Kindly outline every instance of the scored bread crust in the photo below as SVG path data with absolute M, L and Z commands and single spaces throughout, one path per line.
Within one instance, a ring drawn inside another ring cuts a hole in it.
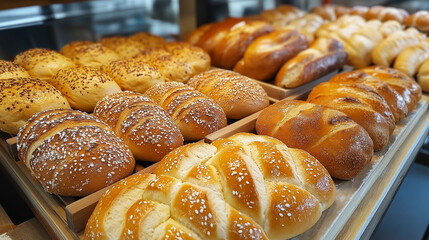
M 94 115 L 109 125 L 118 136 L 122 138 L 127 145 L 131 150 L 136 159 L 146 161 L 159 161 L 169 152 L 183 144 L 183 137 L 178 128 L 174 123 L 169 115 L 158 105 L 148 97 L 139 93 L 126 91 L 107 96 L 98 102 L 94 110 Z
M 86 239 L 134 238 L 143 239 L 165 239 L 165 223 L 175 224 L 182 235 L 186 234 L 188 239 L 285 239 L 293 237 L 307 230 L 320 218 L 321 212 L 333 204 L 336 195 L 335 185 L 324 167 L 313 157 L 304 151 L 287 147 L 278 140 L 268 137 L 245 133 L 240 133 L 225 139 L 218 140 L 211 144 L 200 142 L 185 145 L 172 151 L 161 161 L 154 174 L 136 174 L 116 184 L 101 198 L 87 224 L 84 235 Z
M 31 173 L 41 184 L 46 191 L 50 193 L 67 196 L 85 196 L 111 184 L 131 174 L 134 169 L 135 161 L 130 151 L 122 140 L 117 137 L 107 125 L 96 118 L 85 113 L 76 110 L 58 109 L 39 113 L 35 115 L 23 126 L 18 134 L 17 148 L 19 158 L 29 169 Z
M 373 143 L 367 132 L 359 125 L 342 112 L 334 109 L 297 100 L 283 100 L 268 107 L 261 112 L 256 123 L 256 129 L 257 133 L 274 137 L 280 140 L 290 147 L 303 149 L 319 160 L 333 177 L 346 180 L 351 179 L 358 175 L 371 160 L 373 153 Z

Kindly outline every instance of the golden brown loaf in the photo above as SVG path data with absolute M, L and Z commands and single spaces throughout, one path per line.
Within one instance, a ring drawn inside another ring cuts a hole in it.
M 212 69 L 208 71 L 197 75 L 190 79 L 188 84 L 209 97 L 219 104 L 225 112 L 227 117 L 233 119 L 241 119 L 266 107 L 269 105 L 268 95 L 262 87 L 253 80 L 241 74 L 226 70 L 220 69 Z
M 113 36 L 109 37 L 105 37 L 100 40 L 100 43 L 104 46 L 114 51 L 120 56 L 124 58 L 131 58 L 137 55 L 142 51 L 146 48 L 145 47 L 137 41 L 131 39 L 123 36 Z
M 261 20 L 264 20 L 268 22 L 272 25 L 274 29 L 280 29 L 284 27 L 291 21 L 304 15 L 304 11 L 301 10 L 292 5 L 281 5 L 274 8 L 276 9 L 271 9 L 262 11 L 261 16 L 260 14 Z
M 134 168 L 135 162 L 131 153 L 122 140 L 113 133 L 109 126 L 92 116 L 80 111 L 60 109 L 46 111 L 35 115 L 21 128 L 18 137 L 17 146 L 19 159 L 28 167 L 31 173 L 41 184 L 46 191 L 55 194 L 67 196 L 85 196 L 111 184 L 131 174 Z
M 15 135 L 30 117 L 39 112 L 52 109 L 63 108 L 70 108 L 69 104 L 64 96 L 56 89 L 45 81 L 37 79 L 23 78 L 19 78 L 15 79 L 5 79 L 0 81 L 0 130 Z
M 212 65 L 226 69 L 232 69 L 235 65 L 243 56 L 248 46 L 256 39 L 260 36 L 264 35 L 273 31 L 271 25 L 264 21 L 250 21 L 246 20 L 242 25 L 237 25 L 229 32 L 225 36 L 216 46 L 212 55 Z
M 347 54 L 340 42 L 331 38 L 318 38 L 311 44 L 309 48 L 301 52 L 284 64 L 275 77 L 275 85 L 286 88 L 292 88 L 297 87 L 314 80 L 335 70 L 342 68 L 347 62 Z
M 134 92 L 125 91 L 119 93 L 113 94 L 106 97 L 97 103 L 94 111 L 94 115 L 109 125 L 117 136 L 121 137 L 130 149 L 137 160 L 152 161 L 160 161 L 167 153 L 183 144 L 183 137 L 179 129 L 174 123 L 170 116 L 158 105 L 148 97 L 142 94 Z
M 367 164 L 371 161 L 373 153 L 373 143 L 367 132 L 359 125 L 342 112 L 334 109 L 297 100 L 283 100 L 268 107 L 262 111 L 257 120 L 256 126 L 257 133 L 274 137 L 282 141 L 289 147 L 303 149 L 319 160 L 333 177 L 346 180 L 351 179 L 358 175 Z
M 391 7 L 377 6 L 372 6 L 367 11 L 365 16 L 367 20 L 376 19 L 377 19 L 384 22 L 384 21 L 393 20 L 397 21 L 401 23 L 409 16 L 409 13 L 403 9 Z
M 60 53 L 67 57 L 71 59 L 76 63 L 85 66 L 99 68 L 103 65 L 107 64 L 120 58 L 120 56 L 110 49 L 104 46 L 100 43 L 94 43 L 86 41 L 77 41 L 69 43 L 61 48 Z
M 4 60 L 0 60 L 0 80 L 4 79 L 17 78 L 30 78 L 30 76 L 26 70 L 17 64 L 14 63 L 9 61 Z
M 137 59 L 119 59 L 101 67 L 101 70 L 108 75 L 120 86 L 122 90 L 128 90 L 143 93 L 150 87 L 157 84 L 164 83 L 165 79 L 158 68 L 144 63 Z
M 185 41 L 193 45 L 196 45 L 199 40 L 203 35 L 207 31 L 216 23 L 209 23 L 207 24 L 202 25 L 193 31 L 187 36 Z
M 33 48 L 19 54 L 15 57 L 14 62 L 24 68 L 33 78 L 37 78 L 43 80 L 49 81 L 60 69 L 71 66 L 76 64 L 70 59 L 64 56 L 59 53 L 52 50 L 39 48 Z
M 132 35 L 128 38 L 139 43 L 143 46 L 145 47 L 143 48 L 159 47 L 168 42 L 163 38 L 159 36 L 152 34 L 144 32 L 140 32 Z
M 304 35 L 300 34 L 295 30 L 291 29 L 285 29 L 281 30 L 277 30 L 256 39 L 246 50 L 244 56 L 234 67 L 234 71 L 254 79 L 265 81 L 272 79 L 283 64 L 303 50 L 308 47 L 308 43 Z
M 426 38 L 424 35 L 414 28 L 410 28 L 404 31 L 396 31 L 390 35 L 382 41 L 373 49 L 372 54 L 372 59 L 374 64 L 379 66 L 390 67 L 394 60 L 402 50 L 403 50 L 407 47 L 415 45 Z
M 147 90 L 145 94 L 160 105 L 171 117 L 180 130 L 183 136 L 186 141 L 193 141 L 202 139 L 207 135 L 226 126 L 227 123 L 225 114 L 221 107 L 216 102 L 189 86 L 179 82 L 167 82 L 167 83 L 155 85 Z
M 84 234 L 86 239 L 126 238 L 151 239 L 285 239 L 298 235 L 308 229 L 319 219 L 321 212 L 329 207 L 335 199 L 336 190 L 332 180 L 324 167 L 313 157 L 303 150 L 288 148 L 278 140 L 264 136 L 249 134 L 238 134 L 229 138 L 216 141 L 212 145 L 201 142 L 186 145 L 175 150 L 166 156 L 155 171 L 157 175 L 141 174 L 133 176 L 117 184 L 102 197 L 89 220 Z
M 426 32 L 425 33 L 429 32 L 429 11 L 417 11 L 404 20 L 404 25 L 415 28 L 422 32 Z
M 417 81 L 420 86 L 424 92 L 429 92 L 429 59 L 426 59 L 421 65 L 421 66 L 418 71 L 417 77 Z
M 115 81 L 106 74 L 95 68 L 83 66 L 71 66 L 60 70 L 59 70 L 49 82 L 64 95 L 73 109 L 89 112 L 93 111 L 95 106 L 99 100 L 108 95 L 119 92 L 122 90 Z
M 394 68 L 402 72 L 407 74 L 408 76 L 413 77 L 417 72 L 422 63 L 427 59 L 429 59 L 429 41 L 425 40 L 413 46 L 409 46 L 399 53 L 396 59 L 394 64 Z
M 403 98 L 407 106 L 407 114 L 414 110 L 422 96 L 422 91 L 421 87 L 417 84 L 415 80 L 407 75 L 395 69 L 379 66 L 374 66 L 361 69 L 360 70 L 385 82 L 393 89 L 399 93 Z
M 343 15 L 347 15 L 348 13 L 343 11 L 347 11 L 349 12 L 352 10 L 350 9 L 345 7 L 327 4 L 326 5 L 318 6 L 314 7 L 310 12 L 314 14 L 316 14 L 320 16 L 324 19 L 329 21 L 333 21 L 337 19 L 337 17 L 339 17 Z
M 164 77 L 166 81 L 174 81 L 186 83 L 191 77 L 199 73 L 206 71 L 210 68 L 211 62 L 210 55 L 202 49 L 184 42 L 170 42 L 158 48 L 151 48 L 144 51 L 135 58 L 144 63 L 158 68 Z

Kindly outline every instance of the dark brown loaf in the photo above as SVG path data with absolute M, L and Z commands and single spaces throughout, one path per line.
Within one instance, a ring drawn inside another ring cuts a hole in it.
M 233 119 L 241 119 L 268 106 L 269 102 L 267 94 L 261 86 L 254 81 L 243 75 L 231 71 L 220 69 L 212 69 L 208 71 L 197 75 L 190 79 L 188 84 L 209 97 L 219 104 L 225 112 L 227 117 Z
M 185 140 L 191 141 L 203 139 L 207 135 L 221 128 L 225 127 L 227 123 L 225 114 L 221 107 L 211 99 L 191 87 L 179 82 L 167 82 L 167 83 L 155 85 L 147 90 L 145 94 L 160 105 L 172 118 L 175 123 L 179 128 Z
M 303 149 L 319 160 L 333 177 L 346 180 L 351 179 L 358 175 L 367 164 L 371 161 L 373 153 L 373 143 L 367 132 L 359 125 L 343 113 L 337 110 L 314 104 L 296 100 L 283 100 L 268 107 L 262 111 L 257 120 L 256 125 L 257 133 L 274 137 L 282 141 L 289 147 Z
M 33 78 L 37 78 L 43 80 L 49 81 L 60 69 L 71 66 L 76 64 L 70 59 L 64 56 L 59 53 L 52 50 L 39 48 L 33 48 L 19 54 L 14 58 L 14 62 L 24 68 Z
M 339 41 L 331 38 L 318 38 L 311 44 L 309 48 L 301 52 L 293 58 L 286 62 L 280 69 L 275 78 L 275 85 L 286 88 L 292 88 L 297 87 L 314 80 L 328 73 L 341 68 L 346 64 L 348 55 L 343 46 Z
M 0 80 L 4 79 L 17 78 L 30 78 L 30 76 L 26 70 L 17 64 L 14 63 L 9 61 L 1 60 L 0 61 Z
M 35 115 L 19 130 L 17 146 L 19 159 L 29 168 L 32 175 L 39 181 L 47 192 L 67 196 L 85 196 L 111 184 L 131 174 L 135 163 L 131 153 L 122 140 L 117 137 L 107 125 L 96 118 L 80 111 L 70 110 L 50 110 Z
M 321 212 L 329 207 L 335 199 L 335 185 L 324 167 L 313 157 L 302 150 L 289 148 L 276 139 L 252 134 L 243 133 L 216 141 L 212 145 L 201 142 L 185 145 L 169 153 L 161 162 L 155 171 L 157 175 L 142 174 L 134 175 L 112 187 L 100 200 L 88 222 L 85 232 L 85 239 L 102 239 L 107 235 L 114 239 L 123 238 L 150 239 L 166 239 L 170 237 L 174 239 L 249 239 L 286 239 L 297 235 L 308 229 L 319 219 Z
M 89 112 L 93 111 L 95 106 L 99 100 L 108 95 L 122 91 L 120 87 L 114 80 L 104 73 L 95 68 L 83 66 L 71 66 L 59 70 L 50 81 L 51 84 L 61 92 L 62 92 L 67 99 L 73 109 Z
M 29 118 L 35 114 L 47 110 L 61 108 L 71 108 L 65 97 L 60 92 L 47 82 L 38 79 L 22 78 L 18 78 L 16 79 L 8 79 L 0 80 L 0 130 L 15 135 L 18 133 L 20 127 L 22 127 Z
M 121 137 L 130 149 L 137 160 L 152 161 L 160 161 L 167 153 L 183 144 L 183 137 L 178 128 L 174 123 L 169 115 L 158 105 L 147 96 L 133 92 L 126 91 L 110 95 L 98 102 L 94 110 L 94 115 L 108 124 L 119 137 Z
M 308 47 L 308 43 L 305 37 L 295 30 L 289 29 L 275 30 L 271 33 L 261 36 L 251 43 L 244 53 L 244 57 L 236 64 L 233 70 L 246 76 L 259 80 L 266 81 L 272 78 L 284 63 Z

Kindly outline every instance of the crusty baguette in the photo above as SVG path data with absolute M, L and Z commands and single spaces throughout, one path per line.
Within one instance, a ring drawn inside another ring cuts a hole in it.
M 94 43 L 87 41 L 74 41 L 67 44 L 61 48 L 60 53 L 74 61 L 77 64 L 85 66 L 99 68 L 103 65 L 107 64 L 111 62 L 119 59 L 120 57 L 116 52 L 106 47 L 100 43 Z
M 394 68 L 403 72 L 407 74 L 408 76 L 413 77 L 417 72 L 421 64 L 427 59 L 429 59 L 429 41 L 425 40 L 413 46 L 409 46 L 399 53 L 396 59 L 394 64 Z
M 404 25 L 408 26 L 409 27 L 414 27 L 420 31 L 425 33 L 429 32 L 429 11 L 417 11 L 404 20 Z
M 28 72 L 23 68 L 17 64 L 9 61 L 4 60 L 0 60 L 0 80 L 4 79 L 17 78 L 30 78 L 30 76 Z
M 422 91 L 421 87 L 417 84 L 415 80 L 407 75 L 395 69 L 379 66 L 370 66 L 372 67 L 367 67 L 360 70 L 385 82 L 402 96 L 407 106 L 408 113 L 415 109 L 422 95 Z
M 174 123 L 170 116 L 158 105 L 148 97 L 139 93 L 126 91 L 107 96 L 98 102 L 94 110 L 94 115 L 108 124 L 119 137 L 121 137 L 130 149 L 137 160 L 152 161 L 159 161 L 169 152 L 183 144 L 183 137 L 179 129 Z
M 120 87 L 114 80 L 104 73 L 95 68 L 83 66 L 71 66 L 59 70 L 49 82 L 64 95 L 73 109 L 89 112 L 93 111 L 95 106 L 99 100 L 108 95 L 122 91 Z
M 82 112 L 74 110 L 59 109 L 42 112 L 35 115 L 21 128 L 18 137 L 17 146 L 19 159 L 28 167 L 32 175 L 39 181 L 46 191 L 55 194 L 70 196 L 85 196 L 111 184 L 131 174 L 134 169 L 135 162 L 131 152 L 120 138 L 115 135 L 108 125 L 94 117 Z
M 75 63 L 70 59 L 64 56 L 59 53 L 52 50 L 39 48 L 34 48 L 23 52 L 14 57 L 14 62 L 24 68 L 29 73 L 31 77 L 36 78 L 43 80 L 48 81 L 61 69 L 67 67 L 75 65 Z
M 417 79 L 418 84 L 420 85 L 423 91 L 428 92 L 429 92 L 429 59 L 426 59 L 421 65 L 418 72 Z
M 216 46 L 211 56 L 213 65 L 219 67 L 226 69 L 232 69 L 235 65 L 243 56 L 248 46 L 258 37 L 273 31 L 271 25 L 264 21 L 252 21 L 246 20 L 243 25 L 236 26 L 229 32 L 225 36 Z
M 44 81 L 38 79 L 24 78 L 17 78 L 15 79 L 6 79 L 0 80 L 0 130 L 11 134 L 16 135 L 21 127 L 25 124 L 28 119 L 35 114 L 42 111 L 60 108 L 66 109 L 71 107 L 62 93 L 56 89 L 50 84 Z
M 167 82 L 167 83 L 155 85 L 148 89 L 145 94 L 160 105 L 171 117 L 180 130 L 185 140 L 192 141 L 203 139 L 207 135 L 217 130 L 226 126 L 227 122 L 225 113 L 222 109 L 216 102 L 189 86 L 179 82 Z
M 414 28 L 410 28 L 404 31 L 396 31 L 390 35 L 382 41 L 373 49 L 372 54 L 372 59 L 375 65 L 387 67 L 390 67 L 394 60 L 402 50 L 409 46 L 415 45 L 426 38 L 424 35 Z
M 233 119 L 241 119 L 266 107 L 269 105 L 268 95 L 262 87 L 253 80 L 241 74 L 226 70 L 220 69 L 212 69 L 208 71 L 197 75 L 189 80 L 188 84 L 209 97 L 219 104 L 225 112 L 227 117 Z
M 259 80 L 266 81 L 272 78 L 284 63 L 308 47 L 308 43 L 304 35 L 300 34 L 295 30 L 291 29 L 275 30 L 271 33 L 261 36 L 251 43 L 244 53 L 244 57 L 236 64 L 233 70 L 246 76 Z
M 311 44 L 309 48 L 301 52 L 293 58 L 286 62 L 280 69 L 275 78 L 275 85 L 287 88 L 292 88 L 297 87 L 314 80 L 328 73 L 341 68 L 347 61 L 347 54 L 342 44 L 337 40 L 329 38 L 319 38 Z
M 84 235 L 86 239 L 104 239 L 105 235 L 113 239 L 124 238 L 151 239 L 167 239 L 166 235 L 177 234 L 173 239 L 258 239 L 285 239 L 293 237 L 307 230 L 319 219 L 321 212 L 329 207 L 335 199 L 335 186 L 326 169 L 313 157 L 304 151 L 287 147 L 278 140 L 264 136 L 259 136 L 252 134 L 242 133 L 208 144 L 201 142 L 185 145 L 171 152 L 161 161 L 154 174 L 137 174 L 117 184 L 102 197 L 88 222 Z
M 256 123 L 256 129 L 258 134 L 262 134 L 274 137 L 280 140 L 290 147 L 303 149 L 319 160 L 333 177 L 346 180 L 351 179 L 358 175 L 371 160 L 373 153 L 373 143 L 367 132 L 359 125 L 342 112 L 334 109 L 297 100 L 283 100 L 268 107 L 261 112 Z

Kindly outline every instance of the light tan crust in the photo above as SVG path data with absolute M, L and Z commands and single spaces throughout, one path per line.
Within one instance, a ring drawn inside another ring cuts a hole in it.
M 131 58 L 137 55 L 146 48 L 145 47 L 137 41 L 133 40 L 133 39 L 122 36 L 112 36 L 110 37 L 106 37 L 102 38 L 99 42 L 104 46 L 114 51 L 120 56 L 123 58 Z
M 169 152 L 183 144 L 183 137 L 179 129 L 174 123 L 170 116 L 159 106 L 148 97 L 138 93 L 125 91 L 120 93 L 110 95 L 102 99 L 95 108 L 94 115 L 108 124 L 119 137 L 121 137 L 130 149 L 137 160 L 150 161 L 159 161 Z
M 333 109 L 296 100 L 283 100 L 263 110 L 259 116 L 256 123 L 256 129 L 258 133 L 278 138 L 288 146 L 305 150 L 318 159 L 333 177 L 346 180 L 351 179 L 358 175 L 365 166 L 369 163 L 372 158 L 373 152 L 373 143 L 367 132 L 359 125 L 342 112 Z
M 14 58 L 14 62 L 22 67 L 29 73 L 31 77 L 41 79 L 49 82 L 56 73 L 61 69 L 71 66 L 76 64 L 70 59 L 64 56 L 59 53 L 52 50 L 39 48 L 33 48 L 19 54 Z
M 233 119 L 241 119 L 266 107 L 269 105 L 268 95 L 261 86 L 254 81 L 243 75 L 231 71 L 220 69 L 213 69 L 197 75 L 189 80 L 188 84 L 209 97 L 219 104 L 225 112 L 227 117 Z
M 52 85 L 62 93 L 63 93 L 72 108 L 75 109 L 87 112 L 92 112 L 97 102 L 106 96 L 115 93 L 122 91 L 120 87 L 111 77 L 95 68 L 83 66 L 71 66 L 60 70 L 55 74 L 51 82 Z
M 65 45 L 61 48 L 60 53 L 74 61 L 77 64 L 90 67 L 99 68 L 103 65 L 107 64 L 111 62 L 119 59 L 120 57 L 116 52 L 106 47 L 100 43 L 94 43 L 86 41 L 76 41 Z
M 403 72 L 407 74 L 408 76 L 413 77 L 417 72 L 423 62 L 427 59 L 429 59 L 429 41 L 423 41 L 413 46 L 409 46 L 399 53 L 396 59 L 394 64 L 394 68 Z
M 0 80 L 6 79 L 17 78 L 30 78 L 30 76 L 28 72 L 23 68 L 17 64 L 9 61 L 4 60 L 0 60 Z
M 316 36 L 315 36 L 317 29 L 323 25 L 326 21 L 323 18 L 316 14 L 312 13 L 308 13 L 303 16 L 299 18 L 295 19 L 288 23 L 288 24 L 285 28 L 285 29 L 290 28 L 296 29 L 299 33 L 303 34 L 307 39 L 309 43 L 313 42 L 315 40 Z
M 281 67 L 275 78 L 275 85 L 286 88 L 292 88 L 297 87 L 314 80 L 328 73 L 341 68 L 347 61 L 347 53 L 340 42 L 334 39 L 328 38 L 319 38 L 313 42 L 308 49 L 304 50 L 288 61 Z
M 234 67 L 234 71 L 254 79 L 266 81 L 272 78 L 284 63 L 308 47 L 308 43 L 304 35 L 300 34 L 295 30 L 287 29 L 282 30 L 277 30 L 271 33 L 262 36 L 256 39 L 246 50 L 244 56 Z
M 130 36 L 129 39 L 137 42 L 143 46 L 145 48 L 159 47 L 167 43 L 167 41 L 162 37 L 152 34 L 144 32 L 138 32 L 140 33 L 136 33 Z
M 268 22 L 272 25 L 274 29 L 281 29 L 287 25 L 287 24 L 293 20 L 303 16 L 305 12 L 296 7 L 292 5 L 288 5 L 284 4 L 285 5 L 280 5 L 278 6 L 274 9 L 264 10 L 260 15 L 260 19 Z
M 264 35 L 273 31 L 273 29 L 270 24 L 264 21 L 252 21 L 246 20 L 242 25 L 238 25 L 234 26 L 216 46 L 212 55 L 212 65 L 226 69 L 232 69 L 235 65 L 243 56 L 248 46 L 256 39 L 260 36 Z
M 414 27 L 421 31 L 422 32 L 429 32 L 429 11 L 417 11 L 404 20 L 404 25 L 408 26 L 409 27 Z
M 19 132 L 17 146 L 19 158 L 29 168 L 32 175 L 39 181 L 46 191 L 55 194 L 67 196 L 85 196 L 109 185 L 131 174 L 134 169 L 135 163 L 133 156 L 122 140 L 118 138 L 108 126 L 96 118 L 80 111 L 59 109 L 47 111 L 34 115 Z
M 18 78 L 16 79 L 8 79 L 0 80 L 0 130 L 11 134 L 16 135 L 21 127 L 25 124 L 28 119 L 35 114 L 42 111 L 60 108 L 66 109 L 71 107 L 62 93 L 45 81 L 37 79 L 25 78 Z
M 221 128 L 225 127 L 227 123 L 225 114 L 221 107 L 214 101 L 191 87 L 179 82 L 167 82 L 167 83 L 155 85 L 147 90 L 145 94 L 160 105 L 172 118 L 175 123 L 179 128 L 185 140 L 199 140 L 203 138 L 207 135 Z
M 420 86 L 424 92 L 429 92 L 429 60 L 425 60 L 422 64 L 418 72 L 417 79 L 417 81 Z
M 317 6 L 310 10 L 312 11 L 309 12 L 316 14 L 320 16 L 324 19 L 329 21 L 333 21 L 337 19 L 337 16 L 335 10 L 335 6 L 333 5 L 324 5 L 322 6 Z

